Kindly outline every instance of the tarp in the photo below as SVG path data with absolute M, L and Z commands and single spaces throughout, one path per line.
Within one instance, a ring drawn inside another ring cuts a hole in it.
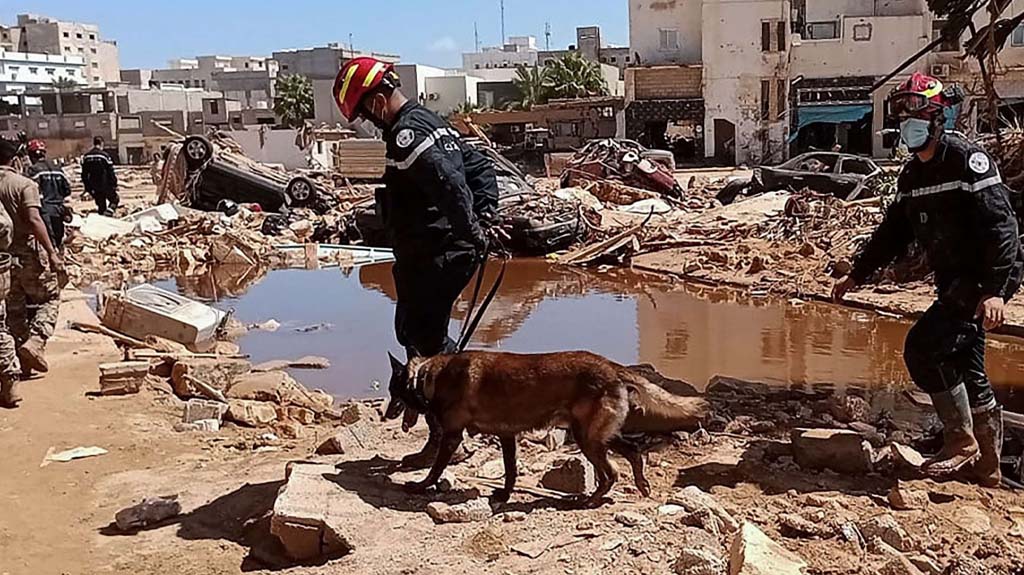
M 798 121 L 796 128 L 792 133 L 789 139 L 790 144 L 796 140 L 801 129 L 806 126 L 817 123 L 829 123 L 833 124 L 846 123 L 853 123 L 861 120 L 874 109 L 871 104 L 847 104 L 844 105 L 802 106 L 797 109 Z

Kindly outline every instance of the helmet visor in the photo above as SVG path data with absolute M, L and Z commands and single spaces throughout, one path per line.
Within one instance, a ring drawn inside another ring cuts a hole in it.
M 921 94 L 905 92 L 893 95 L 890 100 L 889 107 L 891 116 L 896 117 L 907 115 L 915 115 L 929 108 L 931 103 L 929 99 Z

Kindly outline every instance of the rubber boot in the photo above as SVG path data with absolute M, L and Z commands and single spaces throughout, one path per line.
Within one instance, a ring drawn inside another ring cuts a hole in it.
M 974 414 L 974 435 L 979 446 L 980 455 L 974 466 L 975 475 L 982 486 L 989 487 L 996 487 L 1000 485 L 1002 479 L 1000 466 L 1003 437 L 1003 427 L 1002 408 L 998 405 L 983 412 Z
M 973 422 L 966 387 L 961 384 L 949 391 L 931 395 L 932 402 L 943 427 L 943 446 L 939 453 L 925 463 L 922 469 L 927 475 L 940 476 L 949 475 L 972 463 L 978 454 L 979 448 L 973 433 Z
M 15 377 L 5 376 L 0 376 L 0 407 L 11 409 L 16 408 L 22 399 L 16 390 L 19 382 Z
M 45 342 L 38 336 L 32 335 L 18 350 L 18 356 L 24 372 L 29 370 L 44 373 L 48 372 L 48 364 L 45 358 Z

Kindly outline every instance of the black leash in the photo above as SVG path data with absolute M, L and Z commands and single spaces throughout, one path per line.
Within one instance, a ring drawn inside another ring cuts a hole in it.
M 463 325 L 457 347 L 456 354 L 464 351 L 484 314 L 496 295 L 503 281 L 510 256 L 503 248 L 499 253 L 502 259 L 502 265 L 497 278 L 482 302 L 475 316 L 473 315 L 482 285 L 487 262 L 490 254 L 490 249 L 487 250 L 479 266 L 477 279 L 470 305 L 466 317 L 466 321 Z

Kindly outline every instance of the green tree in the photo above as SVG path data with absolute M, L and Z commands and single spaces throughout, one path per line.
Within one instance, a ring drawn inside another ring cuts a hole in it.
M 608 95 L 608 88 L 599 64 L 586 59 L 578 52 L 570 52 L 549 65 L 545 68 L 547 93 L 549 99 L 570 99 L 604 95 Z
M 59 92 L 74 90 L 78 86 L 78 82 L 72 78 L 68 78 L 61 76 L 52 80 L 52 84 L 55 90 Z
M 305 120 L 312 118 L 314 114 L 314 98 L 312 82 L 307 78 L 300 75 L 279 76 L 275 83 L 274 111 L 287 127 L 298 128 L 302 126 Z
M 547 69 L 536 66 L 519 65 L 516 70 L 516 76 L 513 80 L 513 84 L 519 93 L 520 98 L 513 106 L 520 109 L 529 110 L 535 105 L 544 104 L 547 100 Z

